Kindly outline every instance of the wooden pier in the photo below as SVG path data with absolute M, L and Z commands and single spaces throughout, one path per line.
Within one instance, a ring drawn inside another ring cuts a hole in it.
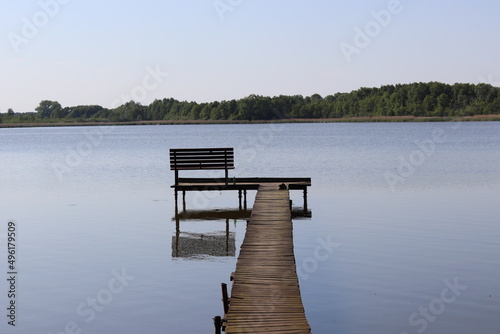
M 224 317 L 216 316 L 214 320 L 216 334 L 222 330 L 226 333 L 276 333 L 299 334 L 312 333 L 304 312 L 296 270 L 293 246 L 292 204 L 290 200 L 290 190 L 302 190 L 304 201 L 302 216 L 311 216 L 307 204 L 307 190 L 311 183 L 311 178 L 246 178 L 229 176 L 229 170 L 235 168 L 233 148 L 185 148 L 181 149 L 170 149 L 170 168 L 175 171 L 175 183 L 172 187 L 175 193 L 175 204 L 177 232 L 173 244 L 180 245 L 180 220 L 199 217 L 195 214 L 189 214 L 186 208 L 185 196 L 187 191 L 218 191 L 237 190 L 239 199 L 239 212 L 248 213 L 246 197 L 248 190 L 258 190 L 236 266 L 236 271 L 230 276 L 233 281 L 230 298 L 226 284 L 222 283 Z M 179 178 L 179 171 L 194 170 L 224 170 L 224 177 L 216 178 Z M 182 200 L 183 214 L 178 213 L 178 191 L 182 192 Z M 226 220 L 226 235 L 229 233 L 228 220 Z M 173 249 L 173 256 L 180 253 L 178 249 Z
M 311 333 L 310 327 L 304 312 L 296 270 L 293 246 L 293 237 L 290 205 L 289 200 L 290 196 L 288 189 L 280 189 L 280 183 L 266 183 L 259 186 L 251 216 L 237 262 L 236 270 L 232 277 L 233 282 L 229 304 L 224 307 L 227 312 L 222 320 L 222 329 L 227 333 Z

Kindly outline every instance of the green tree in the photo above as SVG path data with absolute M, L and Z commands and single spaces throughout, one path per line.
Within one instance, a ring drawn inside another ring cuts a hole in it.
M 429 115 L 430 112 L 434 111 L 436 104 L 435 98 L 431 95 L 427 95 L 424 99 L 423 104 L 424 111 Z
M 40 102 L 39 106 L 35 109 L 37 112 L 38 117 L 42 119 L 46 118 L 50 118 L 53 114 L 54 112 L 54 116 L 58 115 L 59 110 L 62 109 L 62 108 L 59 102 L 56 101 L 44 100 Z
M 206 120 L 210 119 L 211 112 L 211 108 L 209 104 L 207 103 L 208 104 L 204 104 L 200 112 L 199 119 L 202 120 Z
M 442 94 L 438 96 L 437 101 L 436 115 L 441 116 L 441 117 L 445 116 L 445 111 L 447 107 L 448 109 L 450 99 L 448 95 L 444 93 L 442 93 Z

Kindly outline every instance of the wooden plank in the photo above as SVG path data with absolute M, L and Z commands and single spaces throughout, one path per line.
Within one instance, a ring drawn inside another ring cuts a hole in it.
M 269 177 L 265 178 L 259 177 L 235 177 L 238 184 L 245 183 L 255 184 L 272 183 L 284 183 L 288 185 L 290 183 L 302 185 L 303 184 L 311 185 L 311 178 L 282 177 Z M 179 178 L 179 182 L 194 183 L 216 183 L 220 181 L 216 178 Z
M 204 163 L 184 163 L 176 165 L 171 165 L 171 170 L 187 170 L 206 169 L 234 169 L 234 166 L 227 164 L 214 162 L 206 162 Z
M 198 161 L 223 161 L 221 162 L 228 161 L 234 161 L 234 157 L 230 156 L 232 157 L 221 155 L 192 155 L 194 156 L 189 155 L 191 156 L 178 157 L 177 155 L 176 160 L 177 163 L 183 162 Z
M 231 293 L 230 305 L 229 310 L 225 317 L 225 333 L 311 333 L 311 329 L 305 316 L 295 264 L 293 248 L 293 235 L 288 190 L 279 190 L 279 183 L 266 183 L 259 186 L 251 216 L 237 262 Z
M 174 158 L 181 159 L 197 156 L 203 156 L 224 157 L 228 157 L 234 158 L 234 152 L 223 151 L 219 152 L 200 151 L 198 152 L 194 151 L 190 152 L 172 152 L 171 150 L 170 154 L 170 158 Z
M 170 149 L 171 152 L 181 152 L 179 153 L 186 152 L 215 152 L 226 151 L 231 152 L 235 149 L 231 148 L 177 148 L 178 149 L 174 148 Z

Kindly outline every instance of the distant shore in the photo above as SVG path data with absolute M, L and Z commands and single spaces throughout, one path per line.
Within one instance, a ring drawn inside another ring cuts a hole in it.
M 500 121 L 500 115 L 477 115 L 475 116 L 451 117 L 425 117 L 403 116 L 356 117 L 336 118 L 306 119 L 291 119 L 259 120 L 250 121 L 240 120 L 181 120 L 159 121 L 144 121 L 122 122 L 98 122 L 94 121 L 84 122 L 55 122 L 33 123 L 0 123 L 0 128 L 40 127 L 56 127 L 79 126 L 104 126 L 137 125 L 184 125 L 207 124 L 248 124 L 283 123 L 350 123 L 385 122 L 463 122 L 486 121 Z

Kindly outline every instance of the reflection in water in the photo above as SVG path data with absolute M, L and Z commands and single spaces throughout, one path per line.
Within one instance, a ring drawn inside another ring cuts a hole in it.
M 229 232 L 229 221 L 230 217 L 223 217 L 223 215 L 214 216 L 213 212 L 207 212 L 203 213 L 197 212 L 191 214 L 185 211 L 182 214 L 176 213 L 175 219 L 176 223 L 176 232 L 172 239 L 172 258 L 185 258 L 199 260 L 201 259 L 206 260 L 210 257 L 234 257 L 236 253 L 235 238 L 235 232 Z M 180 232 L 180 220 L 210 220 L 215 218 L 226 218 L 226 231 L 217 231 L 206 233 Z
M 251 214 L 251 210 L 209 210 L 211 211 L 203 210 L 190 210 L 188 211 L 178 212 L 173 220 L 206 220 L 229 219 L 246 219 L 250 218 Z
M 212 257 L 234 257 L 236 253 L 235 238 L 235 232 L 229 232 L 229 220 L 244 219 L 250 217 L 250 211 L 246 210 L 234 210 L 224 211 L 220 210 L 204 211 L 188 211 L 178 212 L 176 205 L 176 213 L 174 219 L 176 222 L 176 232 L 172 239 L 172 258 L 183 258 L 199 260 L 201 259 L 206 260 Z M 190 220 L 217 220 L 224 219 L 226 223 L 226 227 L 225 231 L 218 231 L 206 233 L 181 232 L 180 222 Z
M 191 210 L 179 212 L 176 215 L 172 220 L 178 221 L 185 220 L 207 220 L 228 219 L 232 219 L 236 220 L 243 219 L 250 219 L 252 210 L 234 210 L 228 209 L 226 210 L 212 210 L 208 211 L 198 210 Z M 291 215 L 292 219 L 297 220 L 304 219 L 308 219 L 312 217 L 312 211 L 307 209 L 307 210 L 302 207 L 293 207 L 291 211 Z
M 206 259 L 206 256 L 222 257 L 229 256 L 234 257 L 236 248 L 235 245 L 235 232 L 227 232 L 220 231 L 212 233 L 200 233 L 180 232 L 172 237 L 172 258 Z
M 198 260 L 208 260 L 212 257 L 234 257 L 236 253 L 235 240 L 235 232 L 229 232 L 229 222 L 234 220 L 236 225 L 236 220 L 245 219 L 249 219 L 251 215 L 251 210 L 230 210 L 220 210 L 200 211 L 196 210 L 177 212 L 173 219 L 176 223 L 176 229 L 175 236 L 172 237 L 172 258 L 184 258 Z M 189 220 L 207 221 L 210 220 L 225 220 L 226 224 L 226 231 L 216 231 L 207 233 L 181 232 L 181 221 L 187 221 Z M 300 208 L 294 208 L 292 211 L 292 218 L 297 219 L 308 219 L 312 216 L 311 211 Z

